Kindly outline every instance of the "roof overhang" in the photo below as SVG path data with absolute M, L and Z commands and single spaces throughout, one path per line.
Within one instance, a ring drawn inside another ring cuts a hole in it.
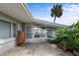
M 49 22 L 38 19 L 34 19 L 34 23 L 41 26 L 44 26 L 52 28 L 61 28 L 67 25 L 64 25 L 56 23 Z
M 1 12 L 16 19 L 16 20 L 28 23 L 28 22 L 32 22 L 32 17 L 30 13 L 29 12 L 29 11 L 23 3 L 0 3 L 0 12 Z
M 1 12 L 9 16 L 14 18 L 19 21 L 26 23 L 29 23 L 36 24 L 41 26 L 45 26 L 53 28 L 60 28 L 64 26 L 64 25 L 59 24 L 50 22 L 43 21 L 39 19 L 34 19 L 31 14 L 27 7 L 27 5 L 22 3 L 0 3 L 0 12 Z M 25 7 L 25 5 L 26 5 L 26 6 Z

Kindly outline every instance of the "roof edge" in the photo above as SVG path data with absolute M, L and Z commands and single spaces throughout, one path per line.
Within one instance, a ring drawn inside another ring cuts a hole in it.
M 63 27 L 64 26 L 68 26 L 66 25 L 60 24 L 51 22 L 43 21 L 45 20 L 35 19 L 34 17 L 34 22 L 38 22 L 41 23 L 39 22 L 46 24 L 55 25 L 59 25 Z
M 25 11 L 25 12 L 29 13 L 28 14 L 31 18 L 32 19 L 33 19 L 33 15 L 32 17 L 31 13 L 28 8 L 26 4 L 26 7 L 24 3 L 20 3 Z

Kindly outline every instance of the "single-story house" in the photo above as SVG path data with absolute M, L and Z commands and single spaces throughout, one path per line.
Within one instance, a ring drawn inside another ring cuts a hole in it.
M 18 32 L 18 31 L 22 31 L 26 33 L 26 42 L 40 42 L 44 41 L 49 38 L 52 37 L 53 33 L 54 35 L 54 30 L 58 29 L 59 28 L 63 27 L 63 25 L 55 23 L 48 22 L 39 20 L 38 19 L 34 19 L 30 12 L 29 11 L 27 7 L 28 6 L 24 6 L 26 5 L 22 3 L 8 3 L 10 4 L 6 3 L 2 3 L 1 5 L 0 3 L 0 53 L 4 52 L 13 48 L 16 46 L 16 39 Z

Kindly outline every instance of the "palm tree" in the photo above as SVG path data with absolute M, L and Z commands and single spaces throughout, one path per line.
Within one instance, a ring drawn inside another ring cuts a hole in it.
M 54 5 L 52 9 L 51 7 L 51 16 L 54 17 L 54 24 L 56 20 L 56 17 L 61 17 L 63 13 L 62 5 L 57 5 L 59 4 L 55 5 Z

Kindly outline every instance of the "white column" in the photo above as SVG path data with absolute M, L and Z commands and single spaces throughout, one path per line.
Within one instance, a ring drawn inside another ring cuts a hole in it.
M 13 24 L 11 22 L 11 31 L 10 34 L 11 32 L 11 37 L 13 37 Z
M 46 32 L 46 36 L 45 36 L 47 39 L 47 27 L 45 28 Z
M 53 30 L 53 38 L 55 34 L 54 32 L 54 28 Z
M 34 39 L 35 30 L 34 32 L 34 26 L 32 26 L 32 34 L 33 32 L 32 38 Z

